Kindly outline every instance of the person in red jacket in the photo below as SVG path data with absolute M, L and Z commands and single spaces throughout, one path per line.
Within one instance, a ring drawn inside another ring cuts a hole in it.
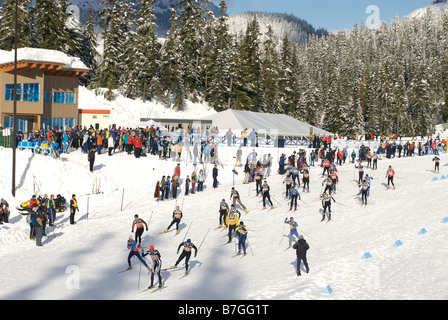
M 29 202 L 30 208 L 37 207 L 39 206 L 39 204 L 38 200 L 37 200 L 35 195 L 34 194 Z
M 392 169 L 392 165 L 391 167 L 390 165 L 387 171 L 386 176 L 388 180 L 387 189 L 391 188 L 390 187 L 390 182 L 393 186 L 393 189 L 395 189 L 395 186 L 393 180 L 395 173 L 396 172 Z
M 137 134 L 133 140 L 134 150 L 134 154 L 136 158 L 140 158 L 142 151 L 143 142 L 143 138 L 141 134 L 138 135 Z M 131 138 L 130 136 L 129 138 Z
M 133 133 L 130 132 L 128 139 L 127 149 L 127 153 L 130 154 L 132 153 L 134 137 Z
M 174 175 L 175 175 L 179 177 L 180 177 L 180 163 L 178 163 L 174 170 Z

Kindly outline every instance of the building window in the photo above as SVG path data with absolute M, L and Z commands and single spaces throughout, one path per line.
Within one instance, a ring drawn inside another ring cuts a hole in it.
M 64 92 L 53 92 L 52 101 L 54 103 L 65 103 L 65 99 L 66 93 Z
M 23 95 L 23 101 L 28 102 L 39 102 L 40 100 L 40 87 L 39 83 L 26 83 L 22 86 L 24 86 Z
M 14 84 L 6 84 L 5 87 L 5 100 L 8 101 L 14 101 Z M 21 101 L 22 99 L 22 86 L 21 84 L 17 84 L 17 101 Z
M 75 125 L 75 119 L 73 118 L 42 118 L 41 121 L 41 129 L 44 129 L 49 130 L 55 128 L 61 129 L 65 128 L 74 127 Z
M 66 99 L 65 103 L 70 104 L 76 104 L 76 95 L 75 93 L 67 92 L 66 95 Z
M 76 93 L 68 92 L 57 92 L 45 91 L 44 94 L 44 102 L 47 103 L 57 103 L 72 104 L 76 104 Z

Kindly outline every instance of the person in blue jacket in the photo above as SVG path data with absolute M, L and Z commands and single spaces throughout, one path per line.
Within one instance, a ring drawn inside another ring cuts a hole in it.
M 47 213 L 49 222 L 49 226 L 54 226 L 54 222 L 56 218 L 56 207 L 54 198 L 54 194 L 49 197 L 51 198 L 47 200 L 46 205 Z
M 279 174 L 282 175 L 285 173 L 284 166 L 285 168 L 285 161 L 286 159 L 285 154 L 282 154 L 279 160 Z
M 284 223 L 289 225 L 290 227 L 289 244 L 289 246 L 290 248 L 293 241 L 293 237 L 295 236 L 298 240 L 299 236 L 298 231 L 297 232 L 298 224 L 294 219 L 293 217 L 290 217 L 289 221 L 286 217 Z
M 128 261 L 128 269 L 130 269 L 132 268 L 131 263 L 131 258 L 134 256 L 136 256 L 147 269 L 150 270 L 149 266 L 147 264 L 142 257 L 139 251 L 140 247 L 140 244 L 135 241 L 131 235 L 127 243 L 127 248 L 130 250 L 127 261 Z

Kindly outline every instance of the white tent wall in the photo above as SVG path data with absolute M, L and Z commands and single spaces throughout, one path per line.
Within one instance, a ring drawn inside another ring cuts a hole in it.
M 217 127 L 221 131 L 226 131 L 230 128 L 237 135 L 246 128 L 249 134 L 254 129 L 257 131 L 265 131 L 268 133 L 276 132 L 278 136 L 301 137 L 309 137 L 310 133 L 310 128 L 313 128 L 313 133 L 320 135 L 332 135 L 332 133 L 326 131 L 312 126 L 284 114 L 273 114 L 235 110 L 228 110 L 202 118 L 205 120 L 213 120 L 213 127 Z

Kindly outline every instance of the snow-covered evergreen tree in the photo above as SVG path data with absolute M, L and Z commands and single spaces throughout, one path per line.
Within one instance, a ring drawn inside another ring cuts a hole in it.
M 0 12 L 0 49 L 9 51 L 14 48 L 15 40 L 15 0 L 5 0 Z M 18 48 L 27 47 L 31 46 L 31 25 L 29 13 L 30 0 L 18 1 L 17 28 L 19 37 L 17 39 Z

